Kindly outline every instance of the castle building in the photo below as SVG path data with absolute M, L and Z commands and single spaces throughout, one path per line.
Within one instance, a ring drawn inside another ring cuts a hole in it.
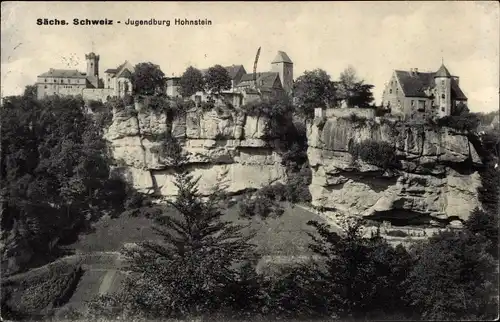
M 407 71 L 395 70 L 392 75 L 383 92 L 382 101 L 383 106 L 391 109 L 391 114 L 398 115 L 405 119 L 409 119 L 420 120 L 428 118 L 444 117 L 451 114 L 456 107 L 462 104 L 467 104 L 467 98 L 459 86 L 459 77 L 453 76 L 443 63 L 437 72 L 419 72 L 417 68 Z
M 228 72 L 231 82 L 231 88 L 221 93 L 227 101 L 231 101 L 234 106 L 240 106 L 245 103 L 251 98 L 252 100 L 261 95 L 267 97 L 276 93 L 286 93 L 291 95 L 293 86 L 293 63 L 287 54 L 282 51 L 278 51 L 277 55 L 271 63 L 271 71 L 256 73 L 254 82 L 254 73 L 247 73 L 243 65 L 239 64 L 224 67 Z M 167 95 L 172 96 L 178 95 L 179 79 L 181 79 L 177 77 L 167 79 Z M 192 97 L 197 104 L 207 100 L 209 94 L 204 92 L 198 92 Z M 207 73 L 208 69 L 201 69 L 203 76 Z
M 52 68 L 46 72 L 37 76 L 36 86 L 38 99 L 48 96 L 54 95 L 67 96 L 65 95 L 74 96 L 81 95 L 86 100 L 96 100 L 105 101 L 112 97 L 122 97 L 126 94 L 132 94 L 132 86 L 130 80 L 134 67 L 127 61 L 115 69 L 110 69 L 106 70 L 104 80 L 99 77 L 99 62 L 100 56 L 92 52 L 85 55 L 87 67 L 86 74 L 77 70 L 57 69 Z

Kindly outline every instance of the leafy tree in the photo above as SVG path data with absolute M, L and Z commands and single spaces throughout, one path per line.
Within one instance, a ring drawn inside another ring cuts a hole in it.
M 219 65 L 214 66 L 209 68 L 205 76 L 205 85 L 207 92 L 216 94 L 220 94 L 224 90 L 229 90 L 231 87 L 231 79 L 227 70 L 223 66 Z
M 150 62 L 144 62 L 136 65 L 134 72 L 131 79 L 134 91 L 137 94 L 148 95 L 152 95 L 158 92 L 163 92 L 165 84 L 165 75 L 158 65 L 154 64 Z
M 416 253 L 415 264 L 409 275 L 406 283 L 408 296 L 412 307 L 423 319 L 444 320 L 470 319 L 474 320 L 489 319 L 496 316 L 498 308 L 493 297 L 497 292 L 498 285 L 493 258 L 487 252 L 487 243 L 479 242 L 474 238 L 470 238 L 466 232 L 444 231 L 433 237 Z
M 26 97 L 29 97 L 33 99 L 36 99 L 37 95 L 37 89 L 36 85 L 29 85 L 25 87 L 24 94 L 22 94 Z
M 149 317 L 184 316 L 188 314 L 200 314 L 213 312 L 235 301 L 228 290 L 231 285 L 237 282 L 239 274 L 237 265 L 246 261 L 252 253 L 253 246 L 248 242 L 252 235 L 244 236 L 241 231 L 242 227 L 221 220 L 222 192 L 219 187 L 204 201 L 197 189 L 198 179 L 193 178 L 182 166 L 185 157 L 179 152 L 172 160 L 172 165 L 179 170 L 175 177 L 175 184 L 178 190 L 176 200 L 167 202 L 176 210 L 176 215 L 164 214 L 158 217 L 156 231 L 163 238 L 161 242 L 146 241 L 139 244 L 136 250 L 126 251 L 132 262 L 130 269 L 134 274 L 127 284 L 127 292 L 134 307 Z
M 179 92 L 183 97 L 189 97 L 194 94 L 198 91 L 202 91 L 205 85 L 203 75 L 200 70 L 199 70 L 191 66 L 186 69 L 186 70 L 181 77 L 180 81 L 180 85 Z
M 123 203 L 125 183 L 119 179 L 110 179 L 110 160 L 106 143 L 102 137 L 102 128 L 96 124 L 90 116 L 84 113 L 84 103 L 81 98 L 52 96 L 40 101 L 29 95 L 5 98 L 1 111 L 1 141 L 2 149 L 1 168 L 5 210 L 2 215 L 2 236 L 9 236 L 9 245 L 2 250 L 2 265 L 8 262 L 11 254 L 20 244 L 25 253 L 33 252 L 43 254 L 46 259 L 51 253 L 50 243 L 58 238 L 78 234 L 90 221 L 99 217 L 103 211 L 108 213 L 119 209 Z
M 371 107 L 374 100 L 372 90 L 375 86 L 368 84 L 364 84 L 364 80 L 359 80 L 357 74 L 356 70 L 352 66 L 348 66 L 340 75 L 340 80 L 338 84 L 338 88 L 339 96 L 345 99 L 348 107 L 355 107 L 366 108 Z
M 493 212 L 486 212 L 477 208 L 472 211 L 472 212 L 468 219 L 465 223 L 466 232 L 470 234 L 472 238 L 477 237 L 480 242 L 489 242 L 489 247 L 487 249 L 490 255 L 497 259 L 498 255 L 498 247 L 499 243 L 498 234 L 498 215 Z
M 316 69 L 311 71 L 305 71 L 294 83 L 294 94 L 298 107 L 297 112 L 298 114 L 307 118 L 312 118 L 314 114 L 314 108 L 326 108 L 335 107 L 337 101 L 337 97 L 335 83 L 331 81 L 330 76 L 323 69 Z

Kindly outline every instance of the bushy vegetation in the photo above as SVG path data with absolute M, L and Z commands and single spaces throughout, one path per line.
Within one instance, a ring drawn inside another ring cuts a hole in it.
M 78 262 L 59 261 L 39 269 L 17 276 L 7 278 L 2 281 L 2 316 L 8 318 L 22 318 L 32 316 L 43 316 L 52 313 L 53 309 L 65 304 L 69 299 L 79 280 L 82 274 L 82 269 Z
M 285 138 L 288 130 L 292 125 L 293 106 L 289 97 L 283 93 L 269 98 L 265 98 L 253 101 L 244 105 L 240 108 L 246 115 L 260 117 L 267 117 L 269 121 L 265 130 L 265 139 L 278 139 Z
M 458 131 L 469 132 L 475 132 L 480 124 L 480 120 L 477 114 L 468 112 L 458 115 L 454 115 L 446 116 L 437 120 L 437 125 L 441 127 L 448 127 L 454 129 Z
M 394 146 L 386 142 L 380 142 L 376 140 L 372 140 L 368 139 L 363 141 L 359 143 L 354 142 L 350 142 L 348 149 L 349 153 L 352 155 L 354 160 L 360 159 L 365 162 L 369 164 L 375 165 L 383 169 L 388 169 L 393 168 L 398 166 L 398 162 L 396 156 L 396 151 Z
M 282 206 L 280 205 L 279 200 L 274 199 L 274 196 L 271 197 L 262 193 L 261 194 L 259 190 L 254 196 L 248 196 L 239 203 L 239 213 L 242 218 L 250 218 L 254 216 L 257 216 L 261 218 L 273 217 L 277 217 L 283 214 L 284 210 Z
M 56 254 L 57 247 L 52 246 L 58 240 L 77 235 L 104 214 L 122 211 L 126 192 L 126 184 L 120 177 L 110 177 L 111 160 L 106 143 L 102 137 L 102 129 L 85 111 L 82 98 L 66 97 L 50 97 L 40 101 L 26 96 L 6 97 L 1 109 L 1 145 L 2 149 L 1 168 L 1 192 L 3 196 L 1 225 L 2 239 L 8 243 L 2 249 L 2 263 L 3 273 L 29 268 L 29 263 L 19 263 L 20 267 L 11 266 L 9 262 L 17 252 L 44 254 L 37 259 L 49 259 L 52 254 Z
M 132 309 L 143 312 L 147 318 L 175 317 L 193 314 L 208 314 L 230 305 L 232 301 L 231 294 L 226 289 L 238 280 L 238 270 L 236 265 L 250 259 L 253 245 L 248 242 L 252 235 L 243 236 L 240 231 L 242 227 L 225 222 L 221 219 L 222 213 L 220 209 L 222 198 L 221 191 L 217 189 L 204 202 L 197 189 L 198 179 L 194 178 L 182 167 L 184 157 L 181 153 L 175 160 L 178 171 L 175 178 L 175 183 L 179 194 L 175 201 L 168 201 L 169 205 L 177 210 L 178 216 L 174 217 L 167 214 L 156 218 L 157 225 L 155 229 L 164 242 L 144 241 L 135 249 L 124 250 L 124 254 L 131 260 L 130 269 L 132 273 L 125 285 L 127 295 L 126 300 Z
M 386 235 L 396 237 L 406 237 L 409 235 L 405 232 L 400 230 L 391 230 L 386 232 Z

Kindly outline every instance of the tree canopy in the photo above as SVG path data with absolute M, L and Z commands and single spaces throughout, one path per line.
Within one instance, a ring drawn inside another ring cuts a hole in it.
M 165 75 L 159 66 L 150 62 L 144 62 L 136 65 L 131 81 L 132 81 L 133 89 L 136 94 L 148 95 L 152 95 L 159 91 L 162 92 L 164 88 L 165 84 Z
M 180 82 L 180 86 L 179 91 L 182 97 L 189 97 L 194 94 L 198 91 L 202 91 L 205 85 L 203 76 L 200 70 L 199 70 L 191 66 L 186 69 L 186 70 L 181 77 Z
M 297 111 L 301 116 L 312 117 L 314 114 L 314 109 L 319 107 L 324 108 L 330 108 L 335 106 L 337 101 L 337 96 L 335 83 L 332 81 L 330 76 L 323 69 L 317 69 L 310 71 L 306 71 L 295 81 L 293 90 L 297 105 Z
M 38 101 L 27 91 L 26 95 L 5 98 L 1 110 L 1 141 L 2 153 L 1 164 L 3 203 L 2 208 L 6 210 L 2 215 L 2 236 L 10 235 L 9 243 L 2 251 L 2 265 L 8 261 L 12 250 L 24 243 L 24 252 L 37 251 L 43 253 L 50 253 L 50 242 L 64 237 L 67 232 L 74 232 L 86 222 L 114 209 L 119 210 L 125 196 L 125 183 L 119 179 L 110 179 L 110 160 L 106 144 L 102 137 L 102 130 L 89 115 L 85 114 L 83 99 L 76 97 L 61 97 L 54 96 Z
M 136 249 L 125 251 L 126 255 L 133 260 L 130 268 L 134 274 L 127 289 L 132 306 L 152 318 L 210 313 L 231 302 L 229 287 L 238 280 L 238 265 L 252 259 L 253 245 L 248 242 L 253 234 L 242 234 L 242 226 L 229 223 L 221 219 L 224 202 L 224 195 L 220 186 L 204 201 L 197 188 L 199 179 L 195 178 L 182 167 L 186 158 L 179 148 L 171 150 L 172 164 L 176 166 L 175 184 L 177 188 L 177 199 L 168 203 L 176 212 L 177 216 L 170 213 L 163 214 L 157 217 L 155 231 L 162 237 L 162 242 L 147 241 L 140 243 Z
M 205 87 L 208 92 L 216 94 L 220 94 L 224 90 L 229 90 L 231 87 L 231 79 L 227 70 L 223 66 L 219 65 L 214 66 L 209 68 L 205 76 Z
M 353 66 L 349 66 L 340 74 L 340 78 L 338 84 L 338 95 L 346 101 L 348 107 L 353 107 L 366 108 L 371 107 L 374 100 L 372 90 L 375 86 L 368 84 L 364 84 L 364 81 L 359 79 L 356 71 Z

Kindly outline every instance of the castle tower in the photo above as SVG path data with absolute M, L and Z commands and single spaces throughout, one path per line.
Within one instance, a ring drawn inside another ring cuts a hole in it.
M 86 60 L 87 64 L 87 78 L 96 88 L 98 87 L 99 73 L 99 55 L 97 55 L 93 52 L 90 53 L 85 55 Z
M 437 114 L 440 118 L 451 114 L 451 83 L 452 77 L 450 73 L 443 63 L 436 73 L 434 77 L 436 86 L 436 101 L 438 110 Z
M 277 55 L 271 63 L 272 67 L 272 71 L 279 73 L 279 75 L 282 86 L 286 93 L 291 94 L 293 87 L 293 63 L 286 53 L 282 51 L 278 51 Z

